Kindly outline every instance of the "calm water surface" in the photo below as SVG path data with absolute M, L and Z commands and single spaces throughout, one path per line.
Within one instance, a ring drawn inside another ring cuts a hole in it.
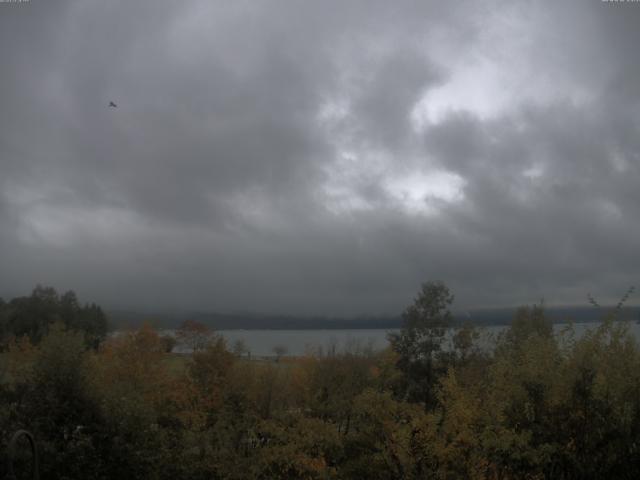
M 387 335 L 399 331 L 398 329 L 332 329 L 330 330 L 221 330 L 217 332 L 227 339 L 229 348 L 233 348 L 234 343 L 239 340 L 243 341 L 253 356 L 273 356 L 275 347 L 284 347 L 287 354 L 296 356 L 320 350 L 326 351 L 334 349 L 338 351 L 365 349 L 381 350 L 388 345 Z M 497 336 L 507 327 L 504 326 L 492 326 L 480 328 L 481 336 L 479 343 L 484 347 L 489 347 Z M 572 325 L 577 339 L 587 331 L 596 327 L 598 323 L 581 323 Z M 636 338 L 640 338 L 640 324 L 634 323 L 628 323 L 630 330 Z M 560 333 L 569 326 L 565 324 L 554 325 L 555 332 Z M 179 347 L 175 351 L 187 352 Z

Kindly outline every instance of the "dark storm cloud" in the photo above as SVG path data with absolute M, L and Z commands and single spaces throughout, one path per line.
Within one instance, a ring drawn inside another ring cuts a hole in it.
M 494 2 L 272 2 L 45 2 L 34 0 L 26 4 L 0 4 L 0 105 L 0 293 L 8 296 L 22 293 L 38 282 L 76 289 L 81 296 L 115 307 L 207 309 L 341 314 L 398 312 L 411 298 L 421 281 L 438 278 L 450 283 L 462 306 L 519 304 L 545 297 L 553 304 L 580 301 L 589 290 L 603 298 L 614 296 L 636 281 L 640 265 L 634 250 L 639 240 L 640 66 L 633 55 L 639 39 L 640 6 L 632 3 L 577 2 L 540 6 L 525 2 L 505 6 Z

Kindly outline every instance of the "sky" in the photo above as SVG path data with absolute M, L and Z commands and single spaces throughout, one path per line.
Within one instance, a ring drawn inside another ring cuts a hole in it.
M 411 302 L 423 281 L 441 280 L 455 293 L 455 308 L 516 306 L 545 300 L 548 305 L 585 304 L 588 292 L 601 302 L 618 300 L 640 275 L 640 2 L 567 1 L 553 2 L 330 0 L 319 1 L 101 0 L 0 2 L 0 297 L 25 295 L 38 283 L 76 291 L 80 298 L 110 308 L 350 316 L 398 314 Z

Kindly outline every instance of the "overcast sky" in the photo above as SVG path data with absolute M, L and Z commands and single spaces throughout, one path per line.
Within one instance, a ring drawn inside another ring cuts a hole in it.
M 25 3 L 0 3 L 0 297 L 27 294 L 37 282 L 76 291 L 83 301 L 96 301 L 108 308 L 171 309 L 341 315 L 398 313 L 411 301 L 423 280 L 444 280 L 456 295 L 456 308 L 520 305 L 544 299 L 551 304 L 584 303 L 587 292 L 601 300 L 618 298 L 639 279 L 640 266 L 640 2 L 365 1 L 33 0 Z

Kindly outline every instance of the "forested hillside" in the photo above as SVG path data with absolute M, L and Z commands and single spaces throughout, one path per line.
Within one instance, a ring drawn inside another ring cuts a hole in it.
M 427 283 L 404 313 L 402 331 L 390 338 L 389 348 L 379 353 L 355 348 L 350 351 L 319 352 L 304 357 L 262 361 L 248 360 L 241 350 L 234 353 L 222 338 L 193 323 L 182 333 L 195 342 L 193 356 L 171 354 L 165 340 L 149 326 L 93 344 L 94 323 L 65 320 L 62 296 L 46 295 L 57 314 L 46 330 L 30 329 L 19 335 L 4 335 L 0 367 L 0 431 L 3 443 L 18 428 L 31 430 L 40 444 L 43 479 L 393 479 L 636 478 L 640 473 L 640 349 L 623 322 L 616 321 L 616 310 L 604 315 L 598 327 L 580 338 L 573 337 L 571 325 L 557 337 L 541 306 L 520 308 L 509 328 L 495 340 L 495 348 L 488 352 L 477 347 L 479 332 L 471 327 L 456 328 L 453 351 L 441 349 L 445 331 L 450 325 L 453 296 L 442 283 Z M 18 314 L 5 305 L 14 326 Z M 41 292 L 30 300 L 40 306 Z

